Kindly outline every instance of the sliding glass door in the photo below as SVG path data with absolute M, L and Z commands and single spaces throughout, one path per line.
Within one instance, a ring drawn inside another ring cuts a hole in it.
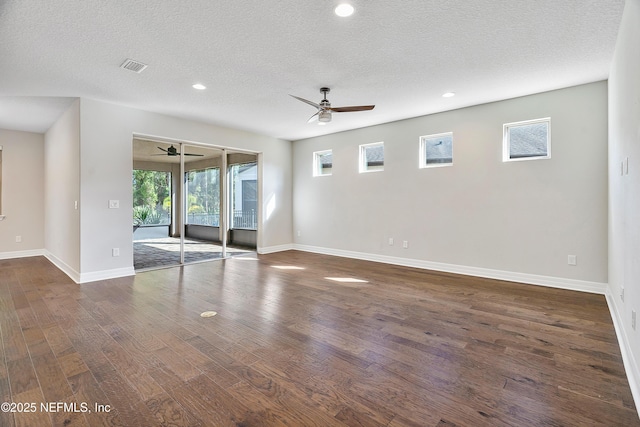
M 233 152 L 224 149 L 192 144 L 160 142 L 135 138 L 133 143 L 134 163 L 133 173 L 134 219 L 134 267 L 139 270 L 177 265 L 233 256 L 255 251 L 256 245 L 258 201 L 256 155 Z

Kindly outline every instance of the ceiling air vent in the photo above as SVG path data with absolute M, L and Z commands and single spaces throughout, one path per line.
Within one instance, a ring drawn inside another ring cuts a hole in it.
M 133 71 L 137 73 L 141 73 L 147 66 L 147 64 L 141 63 L 141 62 L 130 59 L 126 59 L 122 64 L 120 67 L 124 69 L 125 69 Z

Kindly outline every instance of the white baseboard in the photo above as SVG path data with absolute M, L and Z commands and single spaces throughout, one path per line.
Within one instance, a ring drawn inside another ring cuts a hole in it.
M 616 300 L 610 287 L 608 285 L 605 294 L 619 345 L 625 370 L 632 394 L 636 407 L 640 404 L 640 372 L 628 339 Z
M 122 277 L 135 275 L 135 271 L 133 267 L 122 268 L 85 273 L 78 272 L 48 251 L 45 251 L 44 256 L 48 259 L 58 268 L 70 277 L 75 283 L 80 284 Z
M 117 278 L 121 277 L 134 276 L 135 272 L 133 265 L 132 267 L 104 270 L 95 272 L 83 273 L 80 274 L 80 283 L 84 284 L 85 283 L 93 282 L 97 281 Z
M 266 247 L 262 247 L 257 250 L 258 254 L 266 254 L 290 250 L 294 249 L 295 244 L 284 244 L 286 245 L 281 245 Z
M 584 292 L 606 294 L 607 284 L 603 283 L 522 273 L 443 263 L 374 254 L 295 244 L 292 249 L 303 251 L 350 258 L 384 263 L 431 270 L 509 281 Z
M 24 258 L 38 256 L 44 256 L 60 270 L 63 272 L 76 283 L 79 283 L 80 274 L 61 260 L 45 249 L 36 249 L 38 250 L 33 250 L 10 252 L 4 252 L 0 253 L 0 260 L 5 259 Z
M 63 272 L 76 283 L 80 283 L 80 273 L 61 260 L 50 252 L 46 250 L 44 252 L 44 256 L 51 262 L 59 269 Z
M 45 249 L 37 249 L 35 250 L 16 251 L 12 252 L 0 252 L 0 260 L 7 259 L 23 258 L 28 257 L 41 256 L 45 255 Z

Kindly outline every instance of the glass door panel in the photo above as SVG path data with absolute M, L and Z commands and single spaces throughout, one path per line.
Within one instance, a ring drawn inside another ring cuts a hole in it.
M 185 145 L 184 187 L 185 191 L 185 230 L 184 259 L 186 263 L 204 261 L 223 257 L 223 243 L 220 230 L 222 205 L 221 178 L 222 159 L 223 151 L 218 149 L 206 147 Z
M 180 237 L 178 227 L 179 210 L 175 201 L 179 199 L 179 156 L 173 152 L 172 144 L 133 139 L 133 171 L 132 176 L 133 210 L 132 215 L 133 227 L 134 269 L 139 270 L 176 265 L 180 264 Z

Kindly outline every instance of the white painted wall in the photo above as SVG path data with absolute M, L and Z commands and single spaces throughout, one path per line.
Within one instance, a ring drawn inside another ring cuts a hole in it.
M 609 288 L 608 299 L 618 330 L 627 372 L 636 403 L 640 402 L 640 339 L 637 332 L 631 326 L 632 310 L 640 311 L 640 79 L 640 0 L 627 0 L 618 37 L 609 80 Z M 628 171 L 624 167 L 628 157 Z M 624 287 L 624 300 L 620 297 Z
M 293 148 L 294 192 L 294 237 L 297 248 L 367 257 L 373 259 L 412 264 L 476 274 L 496 272 L 514 272 L 520 274 L 515 279 L 536 283 L 535 276 L 543 276 L 543 284 L 550 278 L 581 282 L 575 287 L 604 292 L 607 273 L 607 83 L 600 82 L 499 102 L 482 105 L 295 142 Z M 552 138 L 551 159 L 502 163 L 502 123 L 551 117 Z M 453 167 L 418 169 L 419 136 L 443 132 L 454 132 Z M 378 141 L 386 143 L 384 172 L 358 174 L 358 145 Z M 312 177 L 312 152 L 333 149 L 332 176 Z M 566 262 L 569 254 L 577 255 L 578 266 L 571 266 Z M 409 241 L 409 249 L 402 249 L 402 240 Z M 349 120 L 337 114 L 334 120 Z M 394 238 L 394 246 L 388 244 L 388 238 Z
M 44 135 L 44 179 L 45 183 L 44 200 L 45 235 L 45 248 L 47 252 L 47 256 L 72 278 L 77 281 L 80 273 L 80 162 L 79 158 L 80 150 L 80 106 L 78 99 L 68 109 Z M 79 201 L 79 208 L 75 209 L 75 201 Z
M 134 133 L 255 151 L 263 154 L 263 204 L 275 200 L 271 215 L 264 215 L 262 244 L 265 248 L 291 244 L 292 240 L 291 163 L 291 142 L 242 131 L 190 121 L 83 98 L 80 103 L 81 131 L 81 197 L 82 203 L 81 232 L 81 263 L 82 281 L 131 272 L 133 259 L 131 218 L 132 204 L 131 173 L 132 169 L 132 138 Z M 120 209 L 108 209 L 108 200 L 120 200 Z M 120 248 L 120 257 L 112 257 L 112 248 Z
M 31 254 L 41 254 L 44 246 L 44 136 L 41 134 L 0 129 L 0 144 L 3 148 L 2 153 L 2 213 L 6 218 L 0 222 L 0 258 L 23 256 Z M 16 243 L 16 236 L 20 236 L 22 241 Z

